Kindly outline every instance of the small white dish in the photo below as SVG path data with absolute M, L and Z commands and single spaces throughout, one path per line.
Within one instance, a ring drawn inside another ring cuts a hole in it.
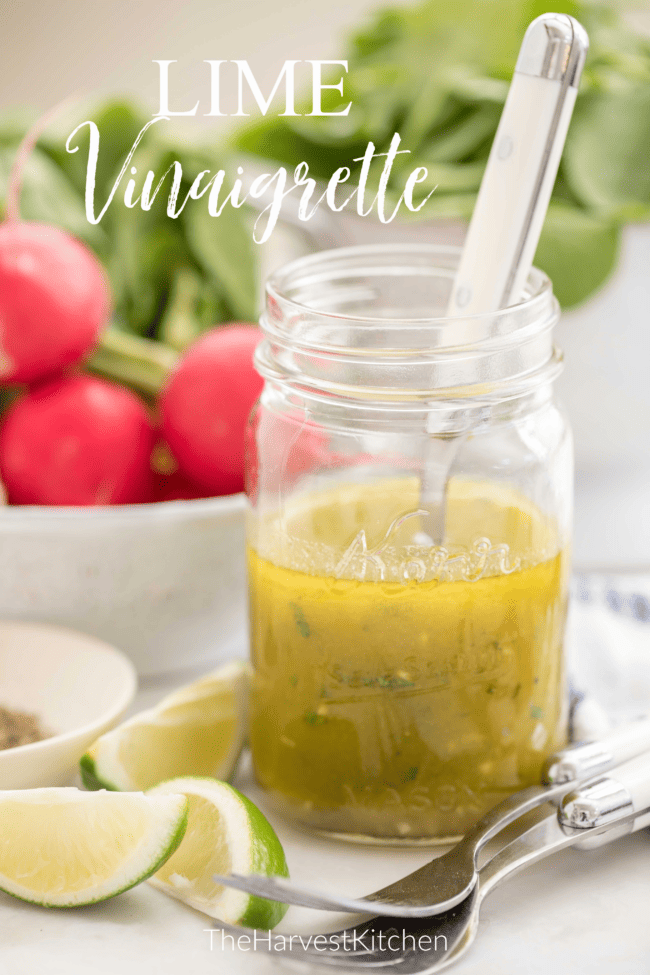
M 136 669 L 124 654 L 93 637 L 51 625 L 2 621 L 0 625 L 0 706 L 36 715 L 44 732 L 53 736 L 33 743 L 0 750 L 0 789 L 30 788 L 68 784 L 74 774 L 79 758 L 95 739 L 119 722 L 134 697 L 137 687 Z

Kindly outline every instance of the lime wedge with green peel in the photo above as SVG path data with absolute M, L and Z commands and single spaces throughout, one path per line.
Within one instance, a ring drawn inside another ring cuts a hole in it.
M 74 907 L 102 901 L 133 887 L 153 874 L 179 846 L 187 825 L 188 801 L 183 794 L 166 793 L 155 796 L 136 794 L 89 793 L 73 788 L 44 788 L 0 792 L 0 822 L 3 826 L 0 847 L 0 889 L 18 898 L 48 907 Z
M 237 661 L 227 664 L 197 681 L 168 695 L 154 708 L 140 713 L 98 739 L 80 761 L 82 778 L 87 788 L 126 791 L 145 790 L 162 781 L 178 776 L 195 775 L 229 779 L 233 773 L 244 743 L 246 733 L 249 669 L 246 663 Z
M 146 793 L 153 797 L 182 793 L 189 799 L 188 828 L 184 839 L 178 849 L 149 882 L 161 890 L 212 917 L 228 923 L 266 929 L 272 929 L 286 913 L 287 906 L 220 885 L 213 880 L 214 875 L 225 875 L 231 872 L 288 877 L 289 873 L 282 845 L 269 822 L 253 803 L 230 785 L 212 779 L 182 778 L 164 783 Z

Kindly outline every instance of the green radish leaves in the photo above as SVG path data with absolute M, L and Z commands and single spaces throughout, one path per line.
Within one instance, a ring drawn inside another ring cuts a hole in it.
M 58 226 L 83 240 L 99 252 L 106 246 L 106 234 L 101 226 L 93 226 L 86 221 L 83 200 L 76 192 L 73 185 L 65 173 L 42 151 L 35 149 L 25 164 L 21 195 L 21 212 L 24 218 Z M 0 145 L 0 197 L 4 211 L 8 182 L 21 134 L 17 141 L 11 140 L 8 145 Z
M 359 154 L 359 145 L 374 141 L 378 152 L 385 151 L 394 131 L 402 136 L 402 148 L 412 151 L 394 166 L 390 189 L 394 194 L 404 183 L 404 170 L 421 164 L 429 168 L 429 177 L 419 190 L 437 189 L 420 213 L 399 215 L 407 220 L 466 219 L 471 215 L 480 178 L 496 130 L 523 35 L 529 23 L 549 8 L 545 0 L 460 0 L 453 4 L 429 0 L 379 12 L 349 43 L 345 94 L 354 100 L 349 119 L 271 118 L 253 122 L 235 134 L 236 147 L 286 164 L 306 160 L 313 175 L 325 178 Z M 591 46 L 560 173 L 537 255 L 537 263 L 551 274 L 557 295 L 565 308 L 585 300 L 603 284 L 615 264 L 621 225 L 631 220 L 647 220 L 650 215 L 650 43 L 625 28 L 614 2 L 594 4 L 585 0 L 558 0 L 552 9 L 576 17 L 589 31 Z
M 620 238 L 620 229 L 614 222 L 604 220 L 561 201 L 553 201 L 550 206 L 535 257 L 535 264 L 547 273 L 553 282 L 554 292 L 562 307 L 571 307 L 583 302 L 600 288 L 615 268 L 618 255 Z
M 565 172 L 572 189 L 583 204 L 596 212 L 619 222 L 647 219 L 650 215 L 650 62 L 649 58 L 649 77 L 643 86 L 619 81 L 612 90 L 595 93 L 585 100 L 584 110 L 576 115 L 565 157 Z
M 199 266 L 221 292 L 234 318 L 245 321 L 253 321 L 257 316 L 257 303 L 255 274 L 254 247 L 250 230 L 244 225 L 240 212 L 227 204 L 218 217 L 211 217 L 204 199 L 200 204 L 188 205 L 183 214 L 188 243 Z

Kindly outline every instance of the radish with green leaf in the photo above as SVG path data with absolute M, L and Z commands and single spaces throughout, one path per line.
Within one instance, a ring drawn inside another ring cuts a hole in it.
M 4 223 L 0 227 L 0 381 L 4 383 L 30 383 L 47 378 L 77 362 L 90 352 L 108 321 L 111 304 L 107 277 L 99 260 L 84 244 L 61 229 L 41 223 L 21 221 L 19 207 L 24 165 L 49 119 L 60 110 L 60 105 L 35 124 L 26 135 L 17 151 L 8 186 Z
M 30 383 L 48 377 L 77 362 L 91 350 L 108 319 L 110 307 L 109 290 L 103 268 L 92 252 L 81 243 L 60 229 L 38 223 L 10 221 L 0 225 L 0 380 L 4 383 Z

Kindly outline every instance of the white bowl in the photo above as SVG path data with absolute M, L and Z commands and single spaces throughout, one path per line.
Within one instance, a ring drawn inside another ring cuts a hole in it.
M 242 494 L 211 499 L 96 508 L 33 506 L 0 508 L 0 617 L 62 624 L 101 638 L 127 652 L 142 675 L 213 666 L 220 656 L 242 653 L 246 623 L 244 522 L 245 500 Z
M 94 638 L 58 627 L 12 622 L 0 622 L 0 706 L 32 714 L 38 718 L 44 732 L 49 732 L 53 736 L 41 741 L 0 751 L 0 790 L 62 785 L 69 782 L 83 753 L 94 740 L 119 722 L 133 698 L 138 685 L 134 666 L 121 652 Z

